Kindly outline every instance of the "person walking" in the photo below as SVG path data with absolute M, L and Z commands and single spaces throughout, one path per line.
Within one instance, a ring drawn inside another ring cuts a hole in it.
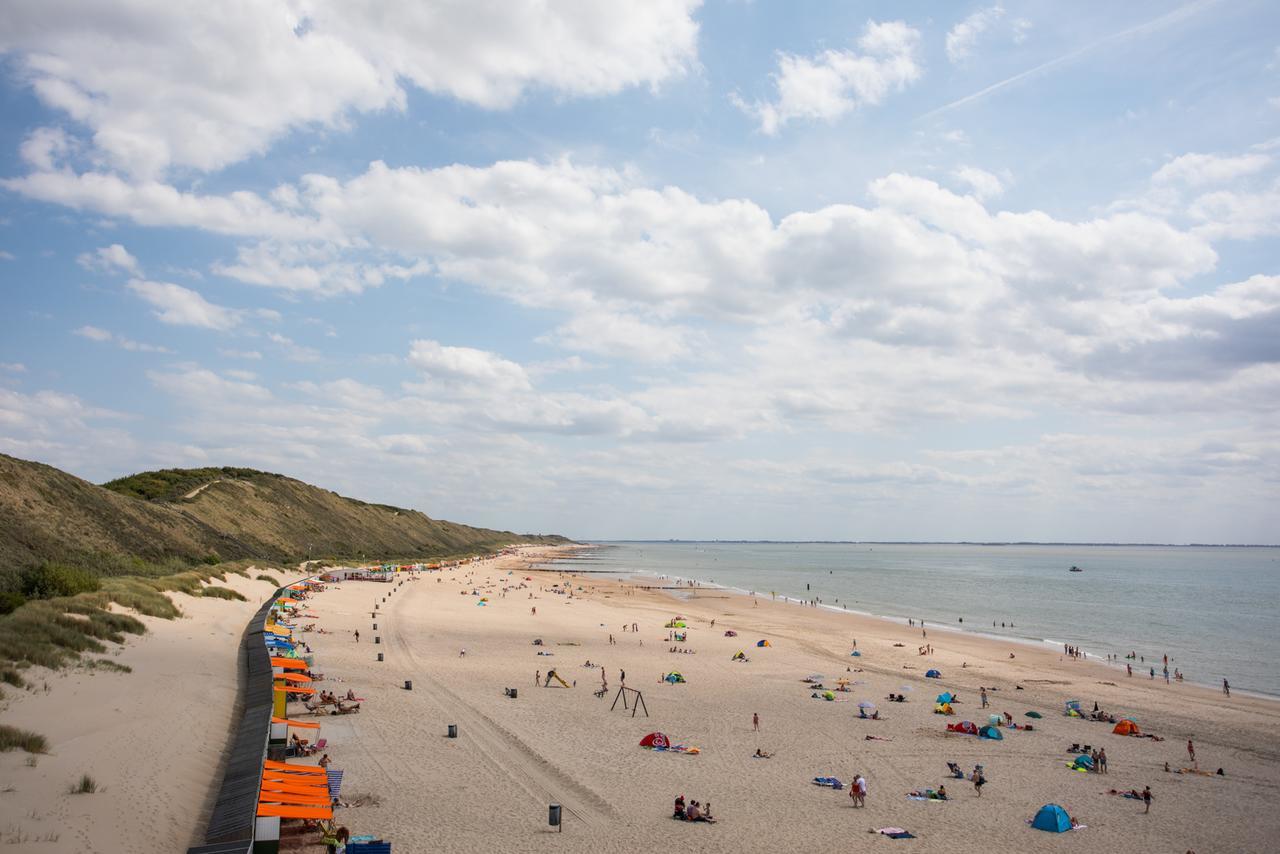
M 541 675 L 540 670 L 535 670 L 535 687 L 539 685 L 541 681 Z
M 1142 799 L 1145 805 L 1144 814 L 1148 814 L 1149 813 L 1153 797 L 1149 786 L 1146 786 L 1142 794 Z
M 757 732 L 760 730 L 758 713 L 753 713 L 753 731 Z
M 989 701 L 987 691 L 983 685 L 980 689 L 981 708 L 989 708 Z
M 981 766 L 980 765 L 975 768 L 973 775 L 973 780 L 976 796 L 981 797 L 982 786 L 986 783 L 985 777 Z
M 1098 765 L 1099 773 L 1103 774 L 1107 774 L 1107 756 L 1104 748 L 1099 750 L 1098 761 Z
M 359 631 L 355 630 L 354 634 L 355 642 L 359 643 L 359 636 L 360 638 Z
M 1189 738 L 1187 744 L 1187 750 L 1191 763 L 1195 766 L 1196 761 L 1195 750 L 1193 740 Z
M 857 796 L 856 802 L 859 807 L 865 807 L 865 800 L 867 793 L 867 782 L 864 777 L 860 772 L 855 775 L 855 779 L 853 783 L 853 789 Z
M 1230 687 L 1227 679 L 1225 677 L 1222 682 L 1223 686 L 1223 692 L 1225 696 L 1230 697 Z

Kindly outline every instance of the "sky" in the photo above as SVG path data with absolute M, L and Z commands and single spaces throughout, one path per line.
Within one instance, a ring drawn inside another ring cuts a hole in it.
M 94 482 L 154 468 L 235 465 L 276 471 L 349 495 L 477 525 L 588 538 L 995 540 L 1278 543 L 1280 531 L 1280 8 L 1268 0 L 996 3 L 528 0 L 236 0 L 232 2 L 12 0 L 0 5 L 0 452 L 57 466 Z

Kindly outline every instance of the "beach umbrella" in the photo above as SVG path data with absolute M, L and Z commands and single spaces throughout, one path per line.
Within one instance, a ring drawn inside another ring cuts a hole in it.
M 858 708 L 863 709 L 874 709 L 876 708 L 875 704 L 869 701 L 864 701 L 858 702 Z

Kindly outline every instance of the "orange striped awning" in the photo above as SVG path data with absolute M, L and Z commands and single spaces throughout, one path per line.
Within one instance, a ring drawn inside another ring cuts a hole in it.
M 272 723 L 277 724 L 285 724 L 293 728 L 316 729 L 320 728 L 319 722 L 307 722 L 289 719 L 281 717 L 272 716 Z
M 284 680 L 293 683 L 309 683 L 313 681 L 310 677 L 303 674 L 293 673 L 274 674 L 273 679 Z
M 309 688 L 299 685 L 275 685 L 274 690 L 278 692 L 295 693 L 313 695 L 317 693 L 315 689 Z
M 276 762 L 275 759 L 262 759 L 262 767 L 269 771 L 291 771 L 294 773 L 309 773 L 318 777 L 326 777 L 325 769 L 318 766 L 302 766 L 288 762 Z
M 285 669 L 302 670 L 308 669 L 305 661 L 299 659 L 277 656 L 273 656 L 270 660 L 273 667 L 280 667 Z
M 287 805 L 260 803 L 256 814 L 261 817 L 275 816 L 276 817 L 302 819 L 332 819 L 333 813 L 331 806 L 319 807 L 315 806 Z
M 286 775 L 275 772 L 281 776 L 264 775 L 260 788 L 272 791 L 311 794 L 328 793 L 327 778 L 313 778 L 309 776 Z

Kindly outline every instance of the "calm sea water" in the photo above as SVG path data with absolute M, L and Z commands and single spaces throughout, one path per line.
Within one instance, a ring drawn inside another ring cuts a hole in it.
M 1161 676 L 1161 656 L 1166 653 L 1189 681 L 1217 685 L 1228 677 L 1233 689 L 1280 696 L 1280 672 L 1275 645 L 1280 636 L 1280 548 L 1101 546 L 1026 546 L 739 543 L 612 543 L 576 568 L 662 575 L 713 582 L 728 587 L 801 599 L 817 597 L 826 605 L 898 619 L 910 619 L 1030 642 L 1071 643 L 1098 657 L 1135 651 Z M 1072 564 L 1084 569 L 1081 573 L 1068 572 Z

